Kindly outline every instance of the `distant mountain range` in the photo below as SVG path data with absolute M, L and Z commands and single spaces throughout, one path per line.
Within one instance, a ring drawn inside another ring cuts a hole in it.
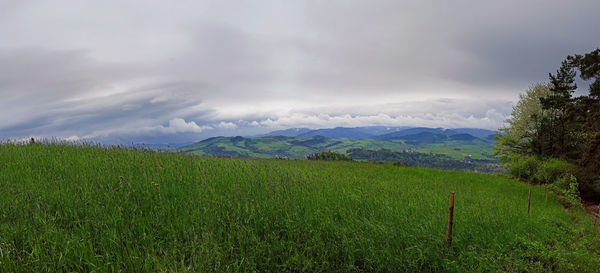
M 405 136 L 422 134 L 423 135 L 428 135 L 426 134 L 435 135 L 453 136 L 456 135 L 469 135 L 473 136 L 477 138 L 486 138 L 491 135 L 495 135 L 497 133 L 491 130 L 472 128 L 460 128 L 452 129 L 432 128 L 418 127 L 416 128 L 410 128 L 376 136 L 375 139 L 389 140 L 394 139 L 400 138 Z
M 177 149 L 180 151 L 203 155 L 239 157 L 272 158 L 278 157 L 285 158 L 304 158 L 310 154 L 322 151 L 333 151 L 346 154 L 350 149 L 360 149 L 373 151 L 384 150 L 399 152 L 417 152 L 443 154 L 457 160 L 469 159 L 484 160 L 496 160 L 491 153 L 495 141 L 492 136 L 496 133 L 490 130 L 471 128 L 463 128 L 451 129 L 416 127 L 391 127 L 373 126 L 351 128 L 341 127 L 326 129 L 319 129 L 295 128 L 271 132 L 265 135 L 256 137 L 214 137 Z
M 339 139 L 368 139 L 387 140 L 402 139 L 402 137 L 409 135 L 414 135 L 422 133 L 429 133 L 437 135 L 453 136 L 459 134 L 467 134 L 479 138 L 487 138 L 491 135 L 493 135 L 497 132 L 489 130 L 474 128 L 464 128 L 448 129 L 438 128 L 416 127 L 396 127 L 374 126 L 366 127 L 340 127 L 325 129 L 294 128 L 290 129 L 275 131 L 260 136 L 277 136 L 298 137 L 303 138 L 317 136 L 322 136 Z

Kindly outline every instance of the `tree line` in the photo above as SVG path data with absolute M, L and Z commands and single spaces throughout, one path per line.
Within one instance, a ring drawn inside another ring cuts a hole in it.
M 506 122 L 506 126 L 499 131 L 495 152 L 511 174 L 528 182 L 556 184 L 557 190 L 572 190 L 575 186 L 584 198 L 600 200 L 600 48 L 585 54 L 568 56 L 555 73 L 549 73 L 549 82 L 532 85 L 525 93 L 520 95 L 520 100 L 513 108 L 512 115 Z M 584 82 L 589 84 L 586 95 L 574 96 L 575 91 L 579 90 L 576 82 L 577 76 Z M 542 173 L 553 173 L 545 177 Z
M 324 151 L 322 152 L 318 152 L 307 156 L 308 161 L 309 160 L 315 160 L 334 161 L 350 161 L 354 160 L 350 156 L 343 154 L 330 151 Z
M 482 160 L 467 158 L 460 160 L 455 159 L 447 155 L 441 154 L 398 151 L 393 151 L 388 149 L 372 150 L 356 148 L 346 151 L 353 158 L 359 160 L 364 160 L 374 162 L 394 162 L 398 165 L 405 166 L 435 168 L 455 170 L 465 170 L 489 173 L 499 173 L 503 171 L 498 164 L 498 162 L 493 160 Z

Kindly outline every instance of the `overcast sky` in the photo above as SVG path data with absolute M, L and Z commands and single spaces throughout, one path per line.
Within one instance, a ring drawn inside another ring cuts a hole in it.
M 0 0 L 0 139 L 29 137 L 91 138 L 125 142 L 178 142 L 199 140 L 213 135 L 250 135 L 278 129 L 297 127 L 322 128 L 341 126 L 405 126 L 498 128 L 507 117 L 519 94 L 532 84 L 547 81 L 548 72 L 554 72 L 567 55 L 586 53 L 600 46 L 600 1 L 527 1 L 519 0 L 487 1 L 279 1 L 148 1 L 59 1 L 24 1 Z

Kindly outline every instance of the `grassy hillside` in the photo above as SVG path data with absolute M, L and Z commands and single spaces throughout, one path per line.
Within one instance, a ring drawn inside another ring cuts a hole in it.
M 382 149 L 401 150 L 409 147 L 401 143 L 395 143 L 384 141 L 365 139 L 358 140 L 336 139 L 326 137 L 318 136 L 307 138 L 299 138 L 280 136 L 268 136 L 264 137 L 247 138 L 241 137 L 214 137 L 179 149 L 180 151 L 193 153 L 199 155 L 215 155 L 248 158 L 248 157 L 259 158 L 273 158 L 277 157 L 296 158 L 304 158 L 308 155 L 321 151 L 332 151 L 343 153 L 350 149 L 357 148 L 362 148 L 372 150 Z
M 449 170 L 456 170 L 489 173 L 505 173 L 504 169 L 500 166 L 496 160 L 480 160 L 476 159 L 460 160 L 455 159 L 447 155 L 441 154 L 434 154 L 430 153 L 394 151 L 382 149 L 377 151 L 360 149 L 350 149 L 347 153 L 351 159 L 360 161 L 379 162 L 392 162 L 398 165 L 417 167 L 437 168 Z
M 247 271 L 275 272 L 296 271 L 319 272 L 497 272 L 597 272 L 600 267 L 596 255 L 600 249 L 597 232 L 591 221 L 578 210 L 569 214 L 552 198 L 544 205 L 544 188 L 533 187 L 531 215 L 525 213 L 529 186 L 504 177 L 428 169 L 395 167 L 391 165 L 353 162 L 318 162 L 302 160 L 220 159 L 166 154 L 126 149 L 87 148 L 37 144 L 25 146 L 0 146 L 0 272 L 87 272 L 94 271 L 155 272 L 224 272 Z M 452 249 L 445 248 L 449 191 L 456 191 L 454 241 Z
M 441 143 L 435 143 L 424 145 L 415 150 L 422 152 L 427 152 L 447 155 L 455 159 L 462 159 L 467 157 L 469 158 L 481 160 L 497 160 L 493 154 L 494 142 L 477 139 L 477 140 L 468 141 L 452 140 Z
M 414 140 L 408 142 L 398 139 L 388 141 L 368 139 L 340 139 L 318 136 L 303 138 L 280 136 L 271 136 L 250 138 L 240 137 L 214 137 L 179 149 L 180 151 L 193 153 L 199 155 L 212 155 L 250 158 L 269 158 L 282 157 L 299 159 L 316 152 L 325 151 L 332 151 L 340 153 L 346 153 L 351 149 L 379 150 L 384 149 L 395 151 L 411 150 L 419 152 L 444 154 L 458 160 L 468 157 L 476 159 L 496 160 L 492 155 L 493 142 L 480 139 L 455 140 L 443 135 L 434 135 L 444 137 L 441 141 L 430 141 L 412 136 Z

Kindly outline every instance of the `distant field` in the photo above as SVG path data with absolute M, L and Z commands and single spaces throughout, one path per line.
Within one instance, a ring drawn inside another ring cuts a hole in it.
M 390 164 L 347 162 L 319 162 L 303 160 L 223 159 L 167 154 L 119 148 L 81 147 L 36 144 L 24 146 L 0 145 L 0 272 L 100 272 L 111 271 L 134 272 L 301 272 L 599 272 L 600 264 L 596 256 L 600 251 L 598 233 L 591 220 L 580 211 L 567 212 L 551 197 L 544 205 L 544 188 L 533 187 L 531 214 L 526 214 L 527 193 L 530 186 L 505 177 L 429 169 L 396 167 Z M 447 249 L 445 244 L 448 215 L 448 193 L 456 191 L 454 239 L 452 248 Z
M 356 148 L 373 149 L 382 149 L 401 150 L 410 147 L 402 143 L 396 143 L 385 141 L 366 139 L 357 140 L 339 139 L 318 136 L 307 138 L 299 138 L 280 136 L 266 136 L 264 137 L 247 138 L 241 137 L 217 137 L 208 139 L 179 149 L 180 151 L 187 152 L 199 155 L 215 155 L 248 158 L 269 158 L 282 157 L 299 159 L 320 151 L 332 151 L 343 153 L 350 149 Z
M 392 140 L 388 141 L 369 139 L 341 139 L 317 136 L 302 138 L 280 136 L 250 137 L 215 137 L 180 148 L 180 151 L 201 155 L 211 155 L 250 158 L 270 158 L 281 157 L 298 159 L 303 158 L 310 154 L 323 151 L 332 151 L 345 154 L 348 150 L 355 149 L 376 150 L 385 149 L 396 151 L 403 151 L 408 150 L 418 152 L 444 154 L 458 160 L 466 158 L 491 160 L 495 160 L 492 149 L 494 142 L 489 140 L 477 139 L 470 141 L 459 141 L 449 140 L 431 143 L 426 142 L 409 145 L 403 140 Z
M 449 143 L 432 144 L 419 148 L 418 151 L 425 152 L 429 152 L 437 154 L 444 154 L 449 156 L 455 159 L 462 159 L 466 157 L 474 159 L 493 160 L 497 160 L 493 154 L 493 143 L 487 143 L 467 144 L 452 142 L 447 142 Z

